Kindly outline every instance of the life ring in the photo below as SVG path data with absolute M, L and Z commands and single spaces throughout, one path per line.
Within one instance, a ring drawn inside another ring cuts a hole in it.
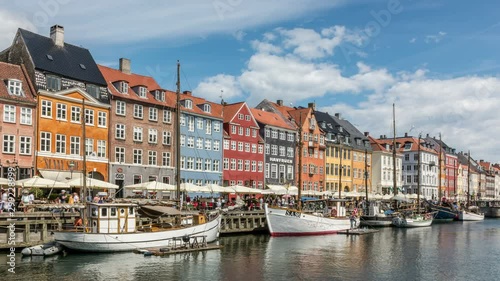
M 430 214 L 426 214 L 425 217 L 425 219 L 428 219 L 426 220 L 430 219 Z
M 337 215 L 337 210 L 336 209 L 332 209 L 331 213 L 331 217 L 336 217 Z

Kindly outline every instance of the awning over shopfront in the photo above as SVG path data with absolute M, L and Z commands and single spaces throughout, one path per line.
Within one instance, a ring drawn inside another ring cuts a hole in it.
M 72 171 L 74 172 L 66 171 L 65 171 L 43 170 L 41 170 L 43 169 L 39 170 L 42 177 L 48 179 L 49 179 L 60 182 L 67 182 L 73 180 L 71 179 L 75 179 L 83 177 L 83 173 L 78 171 Z

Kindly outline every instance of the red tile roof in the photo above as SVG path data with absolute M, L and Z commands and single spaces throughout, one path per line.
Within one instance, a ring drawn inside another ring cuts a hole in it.
M 260 109 L 258 109 L 252 108 L 251 111 L 254 117 L 258 122 L 269 125 L 282 128 L 291 130 L 295 130 L 296 128 L 289 125 L 289 123 L 284 120 L 283 119 L 280 115 L 273 112 L 264 111 Z
M 180 95 L 180 101 L 184 100 L 189 99 L 193 102 L 193 105 L 192 109 L 189 109 L 184 107 L 182 108 L 182 112 L 189 112 L 200 115 L 209 116 L 217 118 L 222 118 L 223 108 L 224 107 L 220 104 L 208 101 L 205 99 L 198 97 L 194 96 L 190 93 L 184 92 L 184 93 Z M 205 104 L 209 104 L 211 108 L 211 112 L 207 112 L 203 111 L 203 105 Z M 174 94 L 174 99 L 175 97 L 175 92 Z
M 409 136 L 411 137 L 397 137 L 396 140 L 396 144 L 400 143 L 400 146 L 397 152 L 402 153 L 406 151 L 417 151 L 418 149 L 417 142 L 418 144 L 418 138 Z M 386 138 L 382 139 L 377 139 L 377 141 L 381 144 L 387 144 L 387 143 L 391 145 L 393 144 L 393 139 L 391 138 Z M 420 151 L 424 151 L 432 153 L 437 154 L 437 153 L 434 149 L 428 148 L 422 145 L 420 146 Z M 409 150 L 405 150 L 404 147 L 406 142 L 411 142 L 412 144 L 411 149 Z M 422 144 L 424 143 L 424 139 L 422 137 L 421 141 L 421 145 Z
M 0 63 L 0 80 L 2 80 L 2 83 L 0 83 L 0 99 L 5 99 L 15 101 L 19 101 L 26 102 L 36 104 L 36 91 L 28 76 L 24 66 L 22 66 L 1 62 Z M 14 79 L 22 81 L 22 88 L 24 95 L 20 96 L 10 95 L 7 87 L 9 79 Z
M 224 105 L 224 113 L 223 111 L 224 119 L 224 123 L 227 123 L 232 121 L 237 113 L 241 109 L 245 102 L 239 102 L 237 103 Z
M 135 74 L 128 74 L 124 73 L 119 70 L 100 65 L 97 65 L 107 83 L 108 88 L 113 96 L 131 100 L 139 101 L 154 104 L 165 106 L 175 107 L 175 92 L 163 89 L 162 89 L 152 77 Z M 121 93 L 112 83 L 125 80 L 129 85 L 128 94 Z M 148 93 L 145 98 L 140 97 L 132 88 L 138 86 L 143 86 L 147 87 Z M 164 102 L 156 100 L 154 95 L 149 92 L 159 90 L 165 91 L 165 100 Z

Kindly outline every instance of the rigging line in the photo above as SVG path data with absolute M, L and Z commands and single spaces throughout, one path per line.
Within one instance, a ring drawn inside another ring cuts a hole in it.
M 187 77 L 187 76 L 183 70 L 182 68 L 181 71 L 181 72 L 185 80 L 188 85 L 187 89 L 190 89 L 192 92 L 192 88 Z

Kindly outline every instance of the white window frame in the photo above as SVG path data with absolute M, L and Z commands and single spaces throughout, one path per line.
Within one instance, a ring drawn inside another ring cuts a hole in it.
M 107 114 L 106 112 L 98 111 L 98 127 L 102 128 L 106 128 L 107 126 Z
M 80 155 L 81 143 L 80 145 L 81 140 L 80 137 L 76 136 L 70 136 L 70 154 L 73 155 Z
M 16 123 L 16 106 L 7 104 L 5 104 L 4 107 L 3 121 L 9 123 Z
M 76 123 L 81 124 L 81 107 L 71 106 L 71 121 L 72 123 Z
M 138 104 L 134 104 L 134 112 L 133 117 L 139 119 L 143 119 L 143 106 Z
M 125 116 L 126 114 L 126 102 L 124 101 L 117 101 L 115 106 L 116 110 L 115 113 L 116 115 Z
M 126 136 L 126 126 L 125 124 L 121 124 L 117 123 L 116 125 L 115 123 L 115 139 L 122 139 L 124 140 Z
M 67 105 L 65 104 L 60 103 L 56 103 L 56 120 L 66 121 L 67 119 Z
M 3 134 L 2 152 L 8 154 L 15 154 L 16 150 L 15 148 L 16 140 L 16 136 L 14 135 Z
M 20 124 L 25 125 L 32 125 L 32 116 L 33 112 L 32 108 L 21 107 L 20 118 Z
M 32 137 L 22 136 L 20 136 L 19 139 L 19 154 L 22 155 L 31 155 L 32 139 Z
M 149 110 L 149 120 L 152 121 L 157 121 L 158 119 L 158 109 L 153 107 L 150 107 Z

